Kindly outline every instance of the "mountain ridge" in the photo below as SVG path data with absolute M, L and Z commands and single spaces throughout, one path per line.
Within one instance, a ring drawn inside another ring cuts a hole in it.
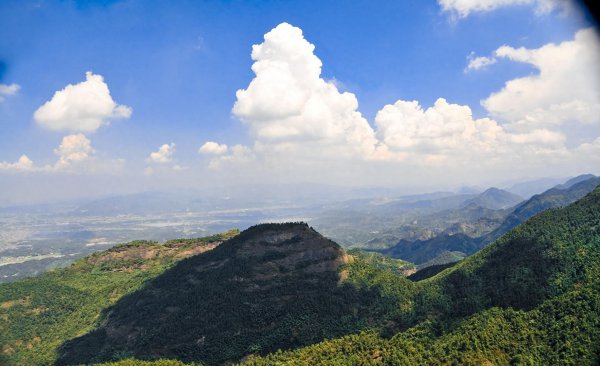
M 461 252 L 467 255 L 473 254 L 528 219 L 545 210 L 564 206 L 576 201 L 592 191 L 600 184 L 600 177 L 593 176 L 584 180 L 580 177 L 573 178 L 570 185 L 565 184 L 564 189 L 559 186 L 550 189 L 540 194 L 534 195 L 530 199 L 519 204 L 505 218 L 495 230 L 478 237 L 473 237 L 459 233 L 455 235 L 443 233 L 430 239 L 422 240 L 401 240 L 395 245 L 386 249 L 373 251 L 412 262 L 418 265 L 433 260 L 439 255 L 446 251 L 455 252 Z

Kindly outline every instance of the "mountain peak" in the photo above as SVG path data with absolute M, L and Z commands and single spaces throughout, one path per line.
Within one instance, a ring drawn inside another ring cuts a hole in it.
M 269 272 L 273 276 L 285 274 L 299 270 L 304 272 L 319 271 L 337 271 L 338 267 L 347 261 L 346 255 L 340 246 L 334 242 L 324 237 L 306 224 L 307 223 L 270 223 L 255 225 L 242 232 L 239 236 L 222 244 L 220 250 L 232 253 L 235 257 L 255 261 L 253 271 L 263 273 Z
M 102 321 L 103 326 L 79 338 L 75 338 L 63 345 L 57 365 L 69 365 L 87 363 L 91 360 L 108 361 L 115 355 L 127 351 L 137 357 L 154 358 L 175 357 L 188 361 L 201 359 L 205 364 L 220 364 L 236 360 L 250 349 L 269 351 L 308 344 L 340 334 L 352 324 L 352 310 L 344 301 L 358 296 L 352 287 L 340 286 L 340 266 L 347 262 L 348 257 L 339 245 L 321 235 L 304 223 L 284 223 L 280 224 L 262 224 L 251 227 L 209 251 L 183 260 L 146 284 L 138 291 L 125 296 L 112 306 Z M 315 333 L 300 336 L 296 328 L 301 326 L 315 329 Z M 306 304 L 329 303 L 326 313 L 320 310 L 325 307 Z M 225 343 L 228 347 L 228 352 L 216 352 Z M 332 328 L 333 319 L 341 324 Z
M 469 204 L 475 204 L 482 207 L 492 209 L 504 209 L 513 206 L 522 201 L 522 197 L 504 190 L 495 187 L 491 187 L 475 197 L 465 202 L 465 206 Z

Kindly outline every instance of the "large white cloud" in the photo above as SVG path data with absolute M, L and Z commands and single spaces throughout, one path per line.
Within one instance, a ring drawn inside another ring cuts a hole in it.
M 377 125 L 377 136 L 392 150 L 406 153 L 427 155 L 432 154 L 440 155 L 470 153 L 493 150 L 503 137 L 504 131 L 496 122 L 488 118 L 474 119 L 470 107 L 448 103 L 445 99 L 439 98 L 432 107 L 423 110 L 417 101 L 398 101 L 392 105 L 387 105 L 377 113 L 375 121 Z
M 494 116 L 514 125 L 528 128 L 568 123 L 600 124 L 600 46 L 600 39 L 595 29 L 589 28 L 577 32 L 574 40 L 555 44 L 548 44 L 537 49 L 517 48 L 502 46 L 495 51 L 496 57 L 529 64 L 535 67 L 540 72 L 536 74 L 508 81 L 502 90 L 492 94 L 482 102 L 483 106 Z
M 305 179 L 310 176 L 346 179 L 403 179 L 418 181 L 418 177 L 435 176 L 443 170 L 458 176 L 465 174 L 502 177 L 508 174 L 534 174 L 544 171 L 550 164 L 567 168 L 587 159 L 570 147 L 565 132 L 548 124 L 531 124 L 515 129 L 515 121 L 498 114 L 477 119 L 469 106 L 451 103 L 440 97 L 431 107 L 423 108 L 418 101 L 400 100 L 385 106 L 377 113 L 373 128 L 359 112 L 357 98 L 351 93 L 340 93 L 332 82 L 328 82 L 321 77 L 321 62 L 314 53 L 314 46 L 304 39 L 301 30 L 285 23 L 266 33 L 264 43 L 253 46 L 252 57 L 255 62 L 252 68 L 256 75 L 246 89 L 239 90 L 233 112 L 249 129 L 253 139 L 250 145 L 236 145 L 225 152 L 218 143 L 204 145 L 204 152 L 220 152 L 209 163 L 210 168 L 223 169 L 230 166 L 229 173 L 236 176 L 244 173 L 271 179 Z M 470 69 L 483 68 L 504 57 L 502 52 L 497 52 L 494 56 L 474 62 Z M 586 63 L 578 73 L 594 67 Z M 589 86 L 588 91 L 598 92 L 598 87 Z
M 441 6 L 442 10 L 450 12 L 460 17 L 465 17 L 472 13 L 481 12 L 488 12 L 503 7 L 519 5 L 534 5 L 537 13 L 541 14 L 549 12 L 556 8 L 562 8 L 565 10 L 570 10 L 572 6 L 571 0 L 438 0 L 439 5 Z
M 266 34 L 264 43 L 253 46 L 252 57 L 255 61 L 252 68 L 256 75 L 246 90 L 238 90 L 233 113 L 249 126 L 255 138 L 251 153 L 239 147 L 237 153 L 221 156 L 210 164 L 214 167 L 222 166 L 223 162 L 247 161 L 252 156 L 262 159 L 280 162 L 285 159 L 291 160 L 291 164 L 301 165 L 302 159 L 323 164 L 328 161 L 333 164 L 343 161 L 397 161 L 446 160 L 451 157 L 466 156 L 476 151 L 480 153 L 492 153 L 507 147 L 502 145 L 526 144 L 532 145 L 535 141 L 525 137 L 512 139 L 497 122 L 488 118 L 473 119 L 471 108 L 451 103 L 440 97 L 431 108 L 423 110 L 417 101 L 398 101 L 381 109 L 375 118 L 376 132 L 358 110 L 358 101 L 352 93 L 340 93 L 334 85 L 321 78 L 321 62 L 314 54 L 314 46 L 305 40 L 300 29 L 284 22 Z M 547 141 L 541 141 L 541 145 L 547 145 Z
M 5 100 L 5 96 L 9 96 L 14 95 L 20 90 L 20 85 L 14 83 L 10 84 L 4 84 L 0 83 L 0 103 L 1 103 Z
M 283 22 L 265 35 L 263 44 L 253 46 L 251 55 L 254 62 L 252 69 L 256 75 L 247 88 L 236 92 L 237 100 L 233 108 L 233 114 L 249 126 L 261 149 L 283 149 L 289 154 L 319 154 L 323 155 L 338 154 L 367 156 L 373 158 L 385 153 L 379 145 L 373 130 L 357 109 L 359 104 L 353 93 L 340 93 L 334 84 L 321 78 L 321 62 L 313 52 L 315 47 L 304 38 L 301 29 Z
M 62 130 L 82 132 L 94 132 L 103 125 L 109 124 L 112 119 L 130 118 L 132 111 L 130 107 L 118 104 L 112 99 L 109 89 L 102 76 L 87 71 L 85 81 L 74 85 L 70 84 L 55 93 L 52 98 L 36 110 L 34 114 L 35 121 L 42 126 L 54 130 Z

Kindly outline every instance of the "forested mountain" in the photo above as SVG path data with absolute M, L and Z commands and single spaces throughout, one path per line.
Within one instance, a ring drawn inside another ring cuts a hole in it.
M 280 348 L 293 348 L 374 327 L 381 327 L 393 317 L 398 301 L 410 301 L 413 285 L 401 275 L 412 268 L 411 264 L 381 256 L 354 252 L 348 255 L 337 245 L 303 224 L 263 224 L 249 229 L 220 245 L 222 239 L 231 238 L 235 232 L 202 239 L 171 241 L 162 245 L 146 241 L 128 243 L 93 255 L 75 263 L 70 268 L 53 271 L 31 279 L 0 285 L 0 343 L 4 345 L 2 356 L 8 365 L 78 364 L 134 356 L 142 358 L 174 357 L 186 360 L 201 360 L 210 365 L 239 359 L 249 353 L 274 351 Z M 393 293 L 382 293 L 383 283 L 393 282 Z
M 170 265 L 153 266 L 154 256 L 143 260 L 146 250 L 127 255 L 140 244 L 135 243 L 90 257 L 65 270 L 52 272 L 36 278 L 0 286 L 0 318 L 4 363 L 30 365 L 52 364 L 58 356 L 58 364 L 73 364 L 135 358 L 148 359 L 169 358 L 210 365 L 236 361 L 251 365 L 446 364 L 480 365 L 485 364 L 560 364 L 597 365 L 600 358 L 600 187 L 568 207 L 547 210 L 522 224 L 480 252 L 424 280 L 412 283 L 400 274 L 408 264 L 356 251 L 348 253 L 304 224 L 257 225 L 212 249 Z M 145 365 L 141 361 L 129 360 L 119 365 Z M 157 245 L 157 253 L 169 250 Z M 103 301 L 99 293 L 111 299 Z
M 35 277 L 11 283 L 0 284 L 0 365 L 50 365 L 54 363 L 59 346 L 68 339 L 85 334 L 97 327 L 98 318 L 104 310 L 124 295 L 138 289 L 148 280 L 157 276 L 181 259 L 210 250 L 222 242 L 238 234 L 235 230 L 223 234 L 197 239 L 172 240 L 162 244 L 146 241 L 136 241 L 116 246 L 107 251 L 97 253 L 73 263 L 69 268 L 53 270 Z
M 596 177 L 592 175 L 583 175 L 567 181 L 564 185 L 557 186 L 540 194 L 535 195 L 525 202 L 517 206 L 513 210 L 499 227 L 490 233 L 482 237 L 481 241 L 484 245 L 498 238 L 516 226 L 537 214 L 547 209 L 565 206 L 581 198 L 590 192 L 600 184 L 600 177 Z
M 581 198 L 591 191 L 600 184 L 600 178 L 592 175 L 584 175 L 572 179 L 563 184 L 532 197 L 528 200 L 516 206 L 506 217 L 497 228 L 483 235 L 475 237 L 459 233 L 444 233 L 425 240 L 402 240 L 390 248 L 376 251 L 394 258 L 400 258 L 419 265 L 423 264 L 429 261 L 433 264 L 442 264 L 441 256 L 448 252 L 460 252 L 466 255 L 471 255 L 503 235 L 513 228 L 539 213 L 547 209 L 565 206 Z
M 143 289 L 122 298 L 106 312 L 101 327 L 85 336 L 70 341 L 62 346 L 57 365 L 72 365 L 94 361 L 111 360 L 116 354 L 127 354 L 141 358 L 176 358 L 188 361 L 199 360 L 211 365 L 237 360 L 249 353 L 259 352 L 263 353 L 298 347 L 381 324 L 385 316 L 378 294 L 368 288 L 337 285 L 345 274 L 338 269 L 350 260 L 347 254 L 335 243 L 323 237 L 305 224 L 263 224 L 251 228 L 207 253 L 184 260 L 155 279 L 146 283 Z
M 566 208 L 548 210 L 525 223 L 479 253 L 427 280 L 417 283 L 414 306 L 398 320 L 398 332 L 389 339 L 376 332 L 365 332 L 325 342 L 295 351 L 272 354 L 263 358 L 251 358 L 244 364 L 255 365 L 289 364 L 293 365 L 314 364 L 341 365 L 353 364 L 374 365 L 382 364 L 431 365 L 455 364 L 468 365 L 561 365 L 565 364 L 598 365 L 600 358 L 600 187 L 582 199 Z M 417 324 L 405 330 L 411 324 Z

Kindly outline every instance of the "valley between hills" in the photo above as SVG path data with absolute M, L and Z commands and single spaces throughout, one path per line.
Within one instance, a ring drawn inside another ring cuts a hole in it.
M 80 258 L 68 266 L 13 282 L 0 284 L 0 365 L 52 365 L 155 366 L 240 364 L 247 365 L 597 365 L 600 360 L 600 179 L 588 176 L 553 188 L 512 205 L 517 198 L 494 191 L 461 201 L 460 207 L 441 211 L 450 216 L 473 211 L 475 207 L 504 211 L 498 222 L 479 234 L 445 231 L 426 239 L 406 240 L 384 248 L 344 248 L 304 222 L 258 224 L 245 230 L 232 230 L 201 238 L 171 240 L 161 243 L 145 240 L 132 241 Z M 425 213 L 432 205 L 420 200 L 400 204 L 417 203 Z

